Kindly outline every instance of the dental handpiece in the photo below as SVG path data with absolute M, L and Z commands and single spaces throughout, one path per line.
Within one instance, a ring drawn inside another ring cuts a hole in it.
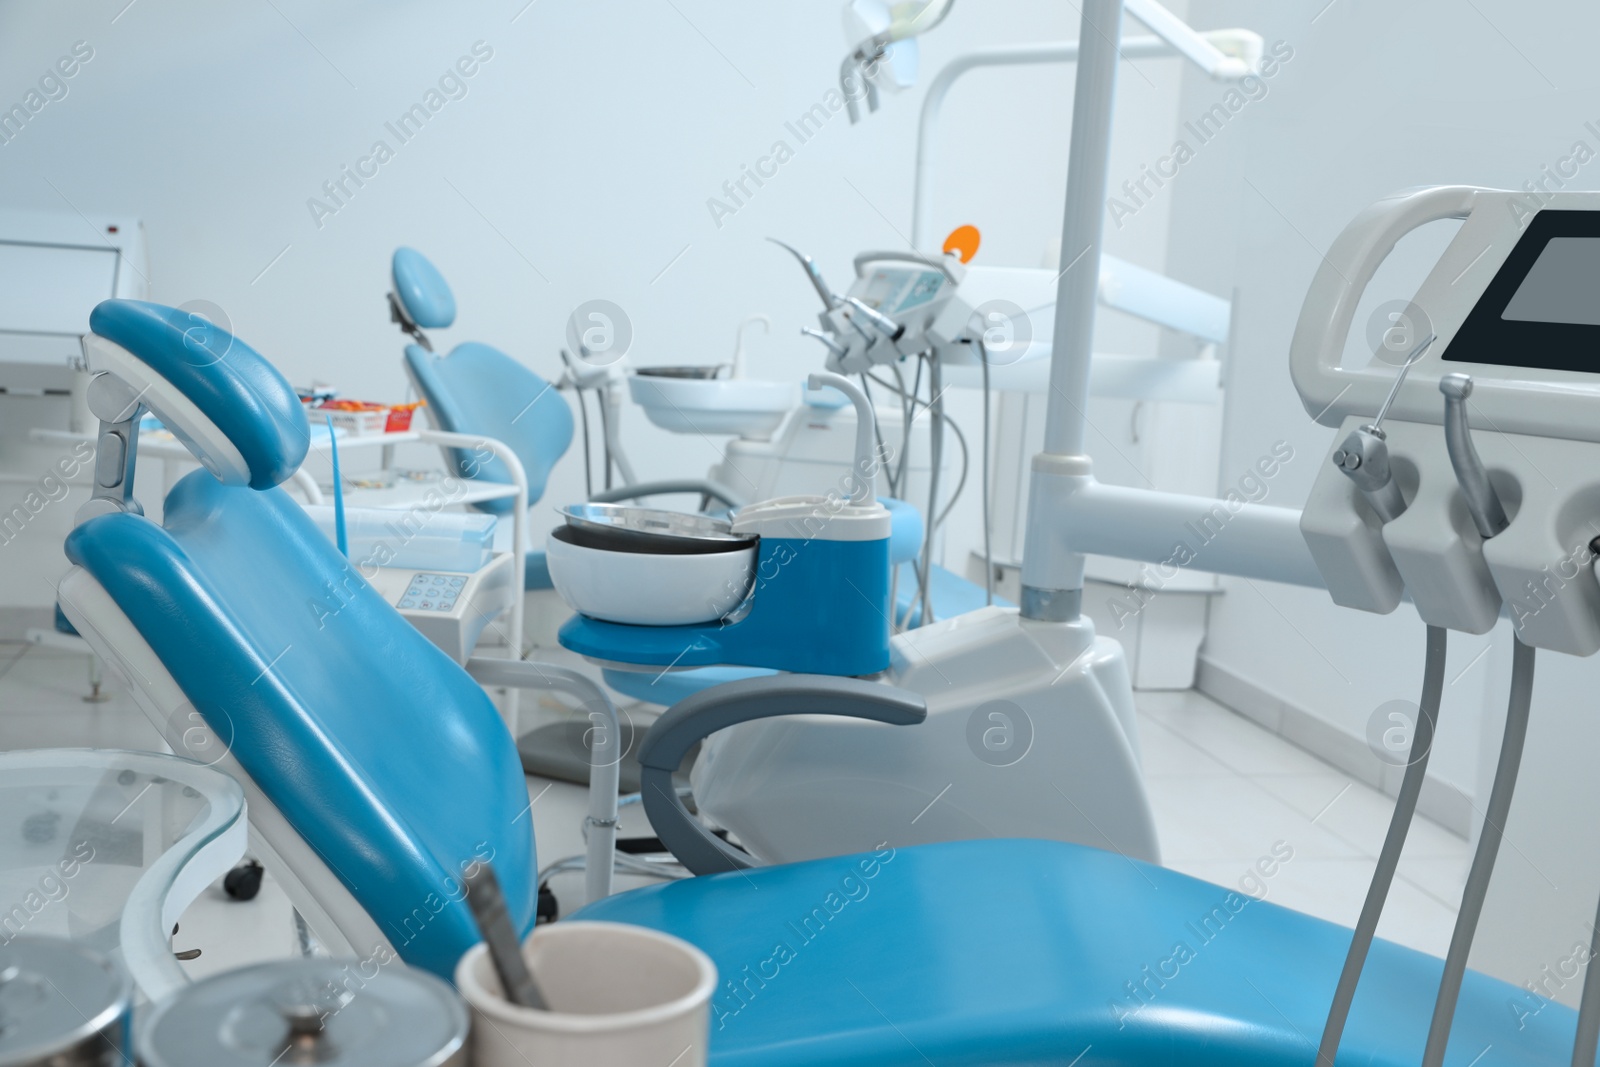
M 776 238 L 768 237 L 767 240 L 790 252 L 800 263 L 813 287 L 822 301 L 825 309 L 830 311 L 840 306 L 841 300 L 827 285 L 813 259 L 796 248 Z
M 1386 437 L 1381 427 L 1412 365 L 1423 355 L 1435 338 L 1430 332 L 1408 355 L 1401 367 L 1390 391 L 1373 421 L 1351 432 L 1332 455 L 1333 463 L 1356 485 L 1383 522 L 1392 521 L 1405 511 L 1406 504 L 1389 462 Z
M 848 350 L 824 332 L 808 327 L 802 327 L 800 333 L 806 336 L 813 337 L 829 349 L 834 356 L 842 358 L 848 354 Z
M 853 309 L 868 321 L 891 341 L 897 341 L 904 335 L 906 328 L 904 324 L 900 323 L 855 297 L 846 297 L 845 302 Z
M 1445 397 L 1444 427 L 1447 450 L 1470 515 L 1481 536 L 1486 540 L 1504 531 L 1510 522 L 1498 493 L 1491 482 L 1473 443 L 1465 403 L 1473 389 L 1472 379 L 1467 374 L 1451 373 L 1440 379 L 1440 390 Z

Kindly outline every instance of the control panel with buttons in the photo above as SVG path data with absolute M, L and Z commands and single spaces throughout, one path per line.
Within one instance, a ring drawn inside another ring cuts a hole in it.
M 514 560 L 510 553 L 498 553 L 476 572 L 421 571 L 392 567 L 381 568 L 368 579 L 374 588 L 426 637 L 460 663 L 470 656 L 482 631 L 496 618 L 510 611 L 521 590 L 514 588 Z
M 403 610 L 449 612 L 454 609 L 466 583 L 466 577 L 460 574 L 419 572 L 413 577 L 396 605 Z

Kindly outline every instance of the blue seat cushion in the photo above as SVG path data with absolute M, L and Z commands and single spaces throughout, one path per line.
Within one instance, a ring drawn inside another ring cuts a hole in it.
M 687 697 L 707 689 L 727 682 L 774 675 L 780 672 L 772 669 L 716 666 L 684 670 L 663 671 L 654 669 L 639 671 L 604 669 L 603 678 L 610 688 L 633 699 L 669 707 Z
M 1349 930 L 1232 890 L 1104 851 L 1056 842 L 991 839 L 915 847 L 693 879 L 621 894 L 582 909 L 574 918 L 634 923 L 676 934 L 706 950 L 720 970 L 711 1026 L 711 1062 L 720 1067 L 1042 1065 L 1169 1067 L 1310 1067 L 1351 935 Z M 1413 1067 L 1420 1062 L 1442 965 L 1439 959 L 1380 940 L 1373 945 L 1337 1062 L 1365 1067 Z M 1521 988 L 1469 971 L 1461 996 L 1447 1063 L 1464 1067 L 1493 1046 L 1483 1064 L 1566 1064 L 1575 1032 L 1575 1012 L 1537 999 Z
M 412 344 L 404 354 L 410 373 L 428 407 L 430 421 L 447 432 L 480 435 L 503 442 L 515 453 L 527 476 L 529 504 L 542 498 L 550 473 L 573 439 L 573 415 L 566 401 L 551 384 L 504 353 L 484 344 L 469 343 L 458 346 L 443 357 Z M 464 478 L 510 483 L 511 475 L 503 462 L 487 453 L 455 448 L 449 451 L 457 473 Z M 496 514 L 508 514 L 514 501 L 505 498 L 476 503 L 475 508 Z
M 103 301 L 90 314 L 91 331 L 123 347 L 172 385 L 233 443 L 250 471 L 249 485 L 260 490 L 279 484 L 297 471 L 311 443 L 306 418 L 297 394 L 275 367 L 239 339 L 195 313 L 142 301 L 120 299 Z
M 532 929 L 536 900 L 534 844 L 524 775 L 511 737 L 482 688 L 399 615 L 334 548 L 308 515 L 279 488 L 261 492 L 223 485 L 203 470 L 180 479 L 165 501 L 165 528 L 137 514 L 97 516 L 73 530 L 66 541 L 67 556 L 96 578 L 148 642 L 200 716 L 384 931 L 404 961 L 449 979 L 460 955 L 479 940 L 461 881 L 463 869 L 475 862 L 492 861 L 519 929 Z
M 931 565 L 929 578 L 933 612 L 936 620 L 948 619 L 987 606 L 984 587 L 937 565 Z M 921 601 L 914 562 L 899 564 L 896 588 L 896 618 L 910 629 L 922 625 Z M 1009 600 L 995 595 L 993 602 L 996 607 L 1016 607 Z

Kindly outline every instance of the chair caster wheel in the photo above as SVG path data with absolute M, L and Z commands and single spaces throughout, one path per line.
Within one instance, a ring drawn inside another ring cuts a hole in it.
M 259 893 L 264 873 L 262 865 L 257 860 L 246 860 L 228 872 L 223 881 L 223 889 L 231 899 L 239 901 L 253 900 Z
M 559 916 L 559 907 L 557 899 L 546 883 L 540 886 L 538 892 L 536 912 L 536 926 L 556 921 Z

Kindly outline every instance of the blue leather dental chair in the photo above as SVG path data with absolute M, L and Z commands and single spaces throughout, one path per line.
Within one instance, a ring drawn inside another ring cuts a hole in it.
M 335 951 L 371 959 L 389 953 L 443 975 L 476 937 L 461 897 L 461 868 L 492 860 L 521 930 L 532 924 L 535 854 L 527 794 L 512 741 L 476 682 L 373 593 L 278 486 L 304 455 L 305 418 L 281 375 L 246 345 L 169 307 L 112 300 L 92 315 L 90 408 L 102 420 L 96 492 L 67 541 L 74 568 L 62 585 L 62 606 L 85 639 L 127 676 L 141 705 L 179 749 L 206 757 L 241 780 L 266 860 L 311 921 L 332 920 Z M 647 810 L 659 835 L 700 877 L 618 895 L 587 907 L 580 917 L 652 926 L 699 944 L 720 968 L 708 1052 L 716 1065 L 1183 1065 L 1187 1067 L 1309 1067 L 1351 931 L 1240 893 L 1094 848 L 1045 841 L 981 840 L 899 848 L 890 840 L 871 853 L 760 869 L 698 824 L 665 782 L 689 748 L 713 731 L 754 718 L 805 713 L 858 716 L 866 729 L 915 729 L 926 712 L 918 697 L 864 680 L 786 675 L 733 682 L 686 698 L 654 725 L 642 748 Z M 1373 947 L 1338 1062 L 1366 1067 L 1408 1067 L 1420 1058 L 1441 961 L 1382 941 Z M 1576 1014 L 1506 983 L 1468 973 L 1448 1063 L 1536 1065 L 1567 1062 Z M 164 526 L 143 519 L 131 495 L 139 407 L 153 409 L 205 465 L 169 493 Z
M 480 435 L 504 442 L 517 456 L 528 478 L 530 507 L 542 498 L 550 473 L 571 445 L 574 429 L 572 413 L 555 386 L 500 350 L 477 342 L 460 343 L 447 354 L 437 354 L 424 330 L 448 328 L 455 322 L 456 304 L 451 288 L 434 265 L 415 249 L 400 247 L 392 256 L 390 306 L 393 319 L 416 341 L 404 350 L 405 369 L 418 395 L 425 401 L 429 419 L 441 430 Z M 724 488 L 702 479 L 637 484 L 594 494 L 594 502 L 621 501 L 678 492 L 711 497 L 730 507 L 744 503 Z M 501 482 L 512 480 L 498 460 L 483 461 L 458 450 L 446 449 L 446 459 L 462 478 Z M 553 589 L 543 549 L 526 553 L 526 589 Z M 472 505 L 502 515 L 513 506 L 509 499 L 501 498 Z
M 139 301 L 106 301 L 93 310 L 85 349 L 93 372 L 89 403 L 101 423 L 94 494 L 65 543 L 73 568 L 59 586 L 61 608 L 77 631 L 130 682 L 137 702 L 175 750 L 227 769 L 246 790 L 253 850 L 281 878 L 295 906 L 330 950 L 369 959 L 387 952 L 445 977 L 477 936 L 459 881 L 466 866 L 494 857 L 515 922 L 526 931 L 534 922 L 536 890 L 525 778 L 498 714 L 483 689 L 376 594 L 279 485 L 297 469 L 307 452 L 309 429 L 295 393 L 273 367 L 242 342 L 188 313 Z M 132 495 L 139 418 L 147 406 L 187 445 L 205 467 L 181 479 L 166 498 L 163 525 L 145 519 Z

